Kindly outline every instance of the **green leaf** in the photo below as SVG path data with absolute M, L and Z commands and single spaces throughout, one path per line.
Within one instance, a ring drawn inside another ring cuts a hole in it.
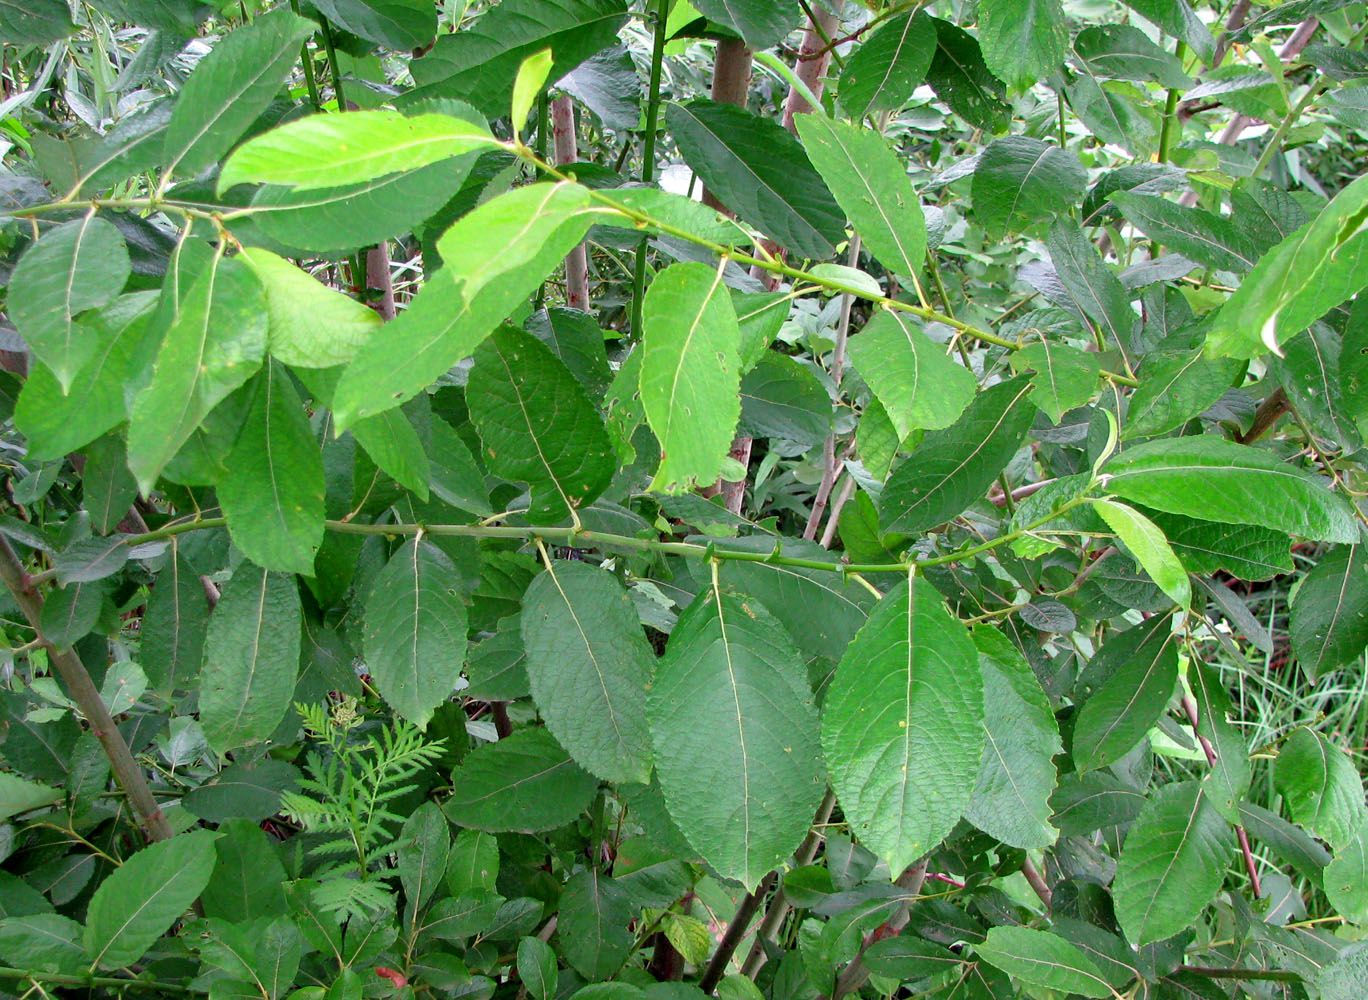
M 301 606 L 294 577 L 241 563 L 210 617 L 205 644 L 205 662 L 200 677 L 200 719 L 210 746 L 221 753 L 269 738 L 290 709 L 299 663 L 301 639 Z
M 86 583 L 74 582 L 50 592 L 43 605 L 40 622 L 40 629 L 45 639 L 59 647 L 70 647 L 97 627 L 108 584 L 105 580 Z
M 927 73 L 927 82 L 941 99 L 957 114 L 972 126 L 996 133 L 1006 130 L 1011 118 L 1011 107 L 1005 102 L 1006 88 L 989 70 L 977 41 L 965 31 L 948 21 L 932 18 L 937 34 L 937 49 Z
M 71 19 L 69 10 L 64 0 L 0 0 L 0 35 L 14 45 L 47 45 L 67 37 L 77 30 Z
M 1125 4 L 1171 36 L 1183 41 L 1191 47 L 1204 62 L 1210 63 L 1212 55 L 1216 50 L 1216 42 L 1209 28 L 1197 15 L 1187 0 L 1122 0 Z
M 1346 500 L 1327 489 L 1317 477 L 1275 457 L 1272 453 L 1208 436 L 1146 442 L 1124 451 L 1103 466 L 1108 491 L 1158 510 L 1206 520 L 1258 525 L 1316 540 L 1355 543 L 1359 532 Z
M 978 35 L 984 60 L 995 76 L 1020 92 L 1054 72 L 1063 61 L 1068 50 L 1069 32 L 1060 0 L 982 0 L 979 9 Z
M 1217 671 L 1197 661 L 1190 661 L 1187 668 L 1189 682 L 1198 711 L 1197 733 L 1208 740 L 1216 756 L 1202 780 L 1205 796 L 1227 821 L 1241 824 L 1240 803 L 1250 786 L 1251 770 L 1248 749 L 1243 736 L 1227 717 L 1231 710 L 1229 697 Z
M 1113 890 L 1117 918 L 1129 943 L 1138 947 L 1166 939 L 1192 927 L 1222 884 L 1233 845 L 1230 828 L 1194 781 L 1166 785 L 1153 792 L 1128 832 L 1119 857 Z
M 181 802 L 192 815 L 213 823 L 226 824 L 236 819 L 252 822 L 259 822 L 279 812 L 283 792 L 294 789 L 300 781 L 300 771 L 291 764 L 267 757 L 251 765 L 235 764 L 225 768 L 210 780 L 188 792 Z M 219 849 L 223 854 L 224 844 L 220 842 Z
M 1082 774 L 1075 773 L 1063 776 L 1050 800 L 1054 813 L 1050 821 L 1058 827 L 1062 836 L 1077 836 L 1089 834 L 1105 828 L 1127 825 L 1134 819 L 1147 800 L 1144 793 L 1122 783 L 1108 772 L 1095 771 Z
M 1355 1000 L 1362 992 L 1362 985 L 1368 974 L 1368 947 L 1361 943 L 1344 949 L 1335 960 L 1325 964 L 1316 977 L 1315 984 L 1320 1000 Z
M 741 407 L 740 431 L 753 437 L 780 438 L 805 447 L 810 447 L 824 440 L 830 432 L 832 421 L 832 403 L 826 388 L 811 368 L 788 356 L 768 351 L 742 379 L 740 387 Z
M 332 23 L 362 38 L 394 50 L 408 50 L 422 48 L 432 41 L 437 32 L 438 22 L 435 9 L 424 0 L 313 0 L 315 6 Z
M 712 484 L 719 475 L 739 418 L 739 359 L 740 333 L 731 299 L 722 281 L 722 271 L 700 263 L 673 264 L 658 274 L 648 290 L 643 305 L 644 338 L 641 350 L 640 394 L 647 421 L 661 444 L 662 460 L 650 488 L 667 492 L 679 492 L 700 484 Z
M 59 458 L 86 445 L 128 418 L 124 390 L 143 376 L 137 363 L 140 346 L 148 335 L 157 292 L 141 292 L 122 295 L 100 311 L 87 314 L 77 321 L 80 337 L 93 343 L 93 356 L 76 374 L 69 394 L 64 394 L 54 373 L 35 359 L 13 412 L 16 425 L 27 437 L 28 457 L 37 461 Z
M 304 407 L 284 370 L 269 363 L 257 378 L 248 415 L 235 444 L 225 461 L 226 474 L 217 492 L 233 541 L 246 557 L 266 569 L 312 576 L 314 558 L 324 538 L 324 473 L 321 456 Z
M 1234 525 L 1200 520 L 1173 514 L 1154 512 L 1151 517 L 1164 533 L 1171 545 L 1190 573 L 1200 576 L 1213 574 L 1221 570 L 1247 581 L 1265 580 L 1279 574 L 1292 572 L 1293 566 L 1290 554 L 1290 542 L 1286 534 L 1263 527 L 1247 525 Z
M 1140 29 L 1128 24 L 1092 25 L 1080 31 L 1074 40 L 1074 52 L 1088 64 L 1093 73 L 1105 77 L 1143 82 L 1155 82 L 1166 88 L 1184 91 L 1193 87 L 1193 81 L 1183 70 L 1181 61 L 1154 42 Z
M 246 262 L 217 256 L 195 280 L 182 300 L 175 307 L 149 381 L 133 399 L 128 440 L 128 463 L 144 496 L 150 493 L 161 471 L 216 405 L 253 375 L 264 357 L 267 338 L 267 318 L 262 286 Z
M 1340 849 L 1325 870 L 1325 889 L 1327 897 L 1336 912 L 1360 926 L 1368 922 L 1368 826 L 1359 831 L 1354 840 Z
M 364 657 L 380 693 L 396 712 L 421 728 L 426 725 L 437 705 L 448 699 L 455 690 L 465 658 L 467 614 L 456 567 L 435 544 L 415 537 L 396 551 L 376 578 L 365 606 Z
M 697 239 L 726 246 L 748 245 L 752 239 L 749 230 L 728 215 L 679 194 L 655 188 L 629 187 L 599 191 L 599 197 L 609 199 L 616 208 L 645 215 L 651 222 L 624 219 L 616 223 L 604 221 L 604 225 L 614 225 L 624 230 L 636 231 L 643 228 L 651 232 L 664 232 L 658 224 L 664 224 L 686 232 Z
M 116 530 L 119 524 L 128 514 L 129 505 L 137 495 L 137 487 L 127 469 L 124 443 L 117 435 L 105 435 L 86 448 L 86 466 L 83 484 L 83 498 L 91 517 L 93 530 L 98 534 L 105 535 Z
M 626 892 L 613 880 L 595 869 L 577 872 L 566 882 L 560 899 L 557 937 L 561 952 L 572 969 L 592 982 L 611 978 L 629 957 L 636 939 L 628 925 L 638 913 Z
M 978 626 L 972 632 L 984 689 L 984 718 L 981 722 L 987 738 L 973 795 L 964 812 L 965 819 L 993 837 L 1017 848 L 1042 848 L 1053 844 L 1060 832 L 1049 822 L 1052 812 L 1049 801 L 1056 782 L 1056 771 L 1051 759 L 1063 749 L 1048 698 L 1026 660 L 1003 634 L 990 626 Z
M 558 983 L 558 964 L 555 954 L 549 945 L 535 937 L 524 937 L 519 941 L 516 958 L 516 967 L 519 979 L 534 1000 L 551 1000 L 555 995 Z
M 452 198 L 452 191 L 459 191 L 478 161 L 493 163 L 505 154 L 494 153 L 478 157 L 474 154 L 442 160 L 417 170 L 394 173 L 366 181 L 316 190 L 306 190 L 277 185 L 262 185 L 251 199 L 252 214 L 242 219 L 249 232 L 254 226 L 264 239 L 286 249 L 336 256 L 412 231 L 441 210 Z
M 1068 212 L 1081 201 L 1087 176 L 1076 155 L 1044 141 L 1022 136 L 1011 136 L 993 142 L 983 150 L 974 169 L 971 192 L 975 216 L 989 236 L 1001 236 L 1028 228 L 1042 219 Z
M 1093 499 L 1091 505 L 1131 553 L 1137 564 L 1180 608 L 1187 610 L 1191 602 L 1191 587 L 1186 570 L 1178 559 L 1161 530 L 1155 523 L 1133 508 L 1110 500 Z
M 1208 355 L 1251 358 L 1268 351 L 1282 353 L 1279 345 L 1361 289 L 1368 280 L 1368 232 L 1363 225 L 1368 209 L 1368 177 L 1362 177 L 1345 186 L 1315 218 L 1269 250 L 1217 312 L 1206 342 Z
M 574 820 L 589 804 L 597 789 L 597 780 L 577 766 L 545 729 L 522 729 L 496 743 L 484 745 L 470 752 L 453 775 L 454 793 L 445 803 L 442 810 L 456 825 L 491 832 L 538 832 L 562 826 Z
M 1058 425 L 1064 413 L 1087 402 L 1095 389 L 1100 370 L 1098 355 L 1046 339 L 1041 340 L 1011 354 L 1012 371 L 1019 373 L 1032 368 L 1036 373 L 1032 380 L 1033 389 L 1030 399 Z
M 882 310 L 849 342 L 848 350 L 851 361 L 882 403 L 900 440 L 919 429 L 938 430 L 954 425 L 974 399 L 977 384 L 973 373 L 946 355 L 944 345 L 933 343 L 908 314 L 891 310 Z
M 779 43 L 797 27 L 801 17 L 801 10 L 793 4 L 775 3 L 771 0 L 697 0 L 693 6 L 706 17 L 733 30 L 744 39 L 748 47 L 757 50 L 767 49 Z
M 1365 805 L 1362 781 L 1352 762 L 1345 754 L 1313 730 L 1302 727 L 1295 730 L 1283 745 L 1275 762 L 1274 787 L 1283 797 L 1285 805 L 1295 821 L 1313 832 L 1339 851 L 1349 846 L 1368 822 L 1368 809 Z
M 539 286 L 544 278 L 583 237 L 590 223 L 588 190 L 574 183 L 529 185 L 506 192 L 482 204 L 447 230 L 437 242 L 445 266 L 432 275 L 401 317 L 386 326 L 384 338 L 371 338 L 360 350 L 339 381 L 333 402 L 334 416 L 340 430 L 360 419 L 392 408 L 417 394 L 470 353 Z
M 1105 263 L 1096 249 L 1074 221 L 1061 218 L 1050 229 L 1047 244 L 1052 262 L 1060 280 L 1077 307 L 1098 326 L 1107 341 L 1126 355 L 1135 315 L 1130 306 L 1130 293 Z
M 1359 659 L 1368 645 L 1368 574 L 1364 571 L 1368 554 L 1362 544 L 1332 548 L 1301 581 L 1292 602 L 1289 630 L 1293 651 L 1302 667 L 1313 680 L 1325 672 L 1353 663 Z
M 276 359 L 294 367 L 323 368 L 350 362 L 360 348 L 382 323 L 378 313 L 360 302 L 332 289 L 283 258 L 260 248 L 245 248 L 239 256 L 251 266 L 263 288 L 268 316 L 267 350 Z
M 215 860 L 214 845 L 220 834 L 206 830 L 196 830 L 155 843 L 130 856 L 99 885 L 88 905 L 83 943 L 95 966 L 110 969 L 124 968 L 139 960 L 190 906 L 209 882 Z
M 1168 616 L 1156 616 L 1108 640 L 1094 660 L 1086 679 L 1092 677 L 1098 685 L 1079 711 L 1074 729 L 1072 752 L 1078 771 L 1094 770 L 1120 760 L 1140 741 L 1158 720 L 1174 690 L 1178 670 L 1177 639 L 1171 634 Z
M 82 925 L 68 917 L 53 913 L 37 913 L 7 917 L 0 921 L 0 955 L 7 961 L 26 969 L 78 975 L 88 969 L 90 960 L 83 947 L 78 943 L 83 931 Z
M 910 457 L 895 469 L 880 499 L 881 526 L 885 532 L 911 535 L 921 533 L 957 516 L 982 497 L 1025 440 L 1035 416 L 1035 407 L 1029 400 L 1030 384 L 1017 378 L 980 392 L 954 425 L 926 436 Z
M 453 896 L 460 896 L 482 892 L 494 893 L 499 869 L 499 852 L 496 837 L 482 831 L 464 830 L 459 833 L 453 842 L 446 876 L 447 886 Z
M 1239 374 L 1241 363 L 1232 359 L 1206 359 L 1199 348 L 1181 353 L 1155 353 L 1146 358 L 1141 369 L 1141 383 L 1131 397 L 1122 431 L 1123 438 L 1159 435 L 1178 427 L 1217 402 Z
M 926 246 L 925 217 L 907 176 L 906 168 L 877 132 L 814 114 L 795 115 L 795 124 L 807 154 L 868 249 L 892 272 L 916 278 L 924 262 Z
M 1339 445 L 1342 451 L 1351 452 L 1362 448 L 1362 435 L 1354 414 L 1347 404 L 1340 370 L 1343 353 L 1341 336 L 1327 324 L 1318 322 L 1286 344 L 1283 357 L 1270 359 L 1269 374 L 1281 383 L 1299 416 L 1305 420 L 1314 432 Z
M 1126 220 L 1152 240 L 1200 264 L 1241 274 L 1248 272 L 1258 260 L 1259 252 L 1230 219 L 1200 209 L 1184 207 L 1161 196 L 1122 190 L 1111 195 L 1109 200 L 1119 207 Z
M 974 945 L 974 952 L 985 961 L 1028 985 L 1096 998 L 1113 997 L 1113 992 L 1096 964 L 1076 945 L 1050 932 L 1021 926 L 996 926 L 989 930 L 986 939 Z
M 700 99 L 683 104 L 671 103 L 666 106 L 666 123 L 686 162 L 719 200 L 740 217 L 800 257 L 821 261 L 830 258 L 844 235 L 844 215 L 797 140 L 777 123 L 734 106 Z
M 680 617 L 658 666 L 648 697 L 647 716 L 656 747 L 669 750 L 657 758 L 656 771 L 672 818 L 689 841 L 719 874 L 739 880 L 749 889 L 794 850 L 808 828 L 823 792 L 817 718 L 801 657 L 782 627 L 756 602 L 706 587 Z
M 494 332 L 477 351 L 466 392 L 471 418 L 481 437 L 484 461 L 491 472 L 506 479 L 529 483 L 532 504 L 527 516 L 535 524 L 553 524 L 597 498 L 607 486 L 616 468 L 612 447 L 598 413 L 581 386 L 559 360 L 537 338 L 507 325 Z M 556 400 L 556 406 L 546 406 L 545 400 Z
M 365 418 L 352 425 L 350 432 L 376 466 L 423 501 L 428 500 L 430 468 L 422 442 L 404 410 L 387 410 L 370 417 Z
M 936 23 L 919 10 L 897 14 L 883 23 L 846 57 L 845 67 L 840 76 L 838 98 L 852 119 L 857 120 L 869 115 L 900 110 L 910 99 L 916 87 L 925 80 L 937 47 Z
M 397 869 L 408 905 L 416 910 L 424 906 L 440 886 L 445 876 L 450 848 L 450 835 L 447 820 L 435 802 L 425 801 L 407 817 L 403 825 L 397 844 Z
M 822 739 L 832 786 L 855 836 L 887 861 L 890 871 L 899 873 L 938 844 L 954 828 L 973 795 L 985 746 L 983 688 L 977 653 L 965 627 L 950 614 L 942 597 L 926 580 L 916 579 L 914 588 L 901 584 L 884 596 L 849 647 L 828 690 L 822 713 Z
M 168 123 L 161 160 L 168 172 L 191 178 L 217 162 L 266 109 L 295 67 L 302 42 L 316 29 L 314 23 L 282 9 L 273 11 L 225 34 L 203 58 L 181 88 Z
M 0 820 L 60 801 L 65 797 L 61 790 L 28 780 L 6 772 L 0 772 Z
M 63 393 L 69 392 L 78 372 L 96 358 L 102 342 L 75 323 L 76 314 L 104 305 L 122 290 L 132 271 L 125 240 L 113 223 L 90 214 L 54 228 L 32 245 L 15 268 L 9 282 L 8 313 L 31 350 L 55 375 Z
M 484 126 L 444 114 L 432 113 L 409 116 L 383 109 L 342 114 L 317 114 L 297 119 L 255 137 L 236 148 L 224 164 L 217 183 L 220 193 L 242 182 L 286 185 L 308 190 L 354 184 L 398 172 L 418 169 L 435 162 L 499 145 Z
M 173 543 L 173 551 L 166 565 L 156 578 L 139 628 L 140 642 L 139 660 L 153 688 L 169 700 L 175 690 L 188 690 L 201 665 L 210 609 L 202 583 L 177 544 Z
M 608 781 L 645 783 L 650 777 L 652 750 L 645 716 L 646 692 L 654 660 L 629 595 L 609 574 L 586 563 L 554 561 L 532 582 L 524 596 L 520 625 L 533 697 L 549 730 L 582 767 Z
M 527 56 L 522 60 L 513 84 L 511 122 L 516 130 L 521 130 L 538 95 L 546 84 L 548 74 L 551 70 L 553 58 L 551 50 L 547 48 Z

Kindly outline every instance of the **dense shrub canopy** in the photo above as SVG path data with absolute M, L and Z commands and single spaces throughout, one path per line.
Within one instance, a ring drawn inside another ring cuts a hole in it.
M 455 997 L 477 1000 L 842 1000 L 847 997 L 1359 1000 L 1368 995 L 1368 699 L 1368 450 L 1368 61 L 1364 4 L 1334 0 L 288 0 L 0 0 L 0 432 L 5 476 L 0 531 L 0 996 Z

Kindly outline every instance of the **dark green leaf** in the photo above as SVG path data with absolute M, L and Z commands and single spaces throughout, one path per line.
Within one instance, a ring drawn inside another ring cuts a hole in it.
M 1344 381 L 1341 374 L 1342 343 L 1340 335 L 1326 323 L 1315 323 L 1309 328 L 1285 344 L 1283 357 L 1270 359 L 1270 371 L 1281 383 L 1296 410 L 1316 433 L 1339 445 L 1342 451 L 1355 451 L 1362 447 L 1361 431 L 1343 393 Z
M 432 41 L 438 29 L 436 10 L 424 0 L 314 0 L 314 4 L 329 21 L 345 30 L 390 49 L 403 50 L 422 48 Z
M 561 951 L 570 967 L 591 982 L 609 979 L 616 973 L 631 954 L 635 938 L 628 925 L 637 913 L 629 897 L 615 881 L 593 868 L 576 874 L 567 881 L 560 899 L 557 937 Z
M 957 823 L 974 791 L 984 750 L 983 689 L 977 653 L 965 627 L 951 615 L 939 593 L 925 580 L 916 580 L 914 589 L 902 584 L 884 596 L 850 646 L 829 688 L 822 712 L 822 737 L 831 783 L 854 835 L 886 860 L 890 870 L 900 872 L 939 843 Z
M 0 0 L 0 33 L 8 42 L 18 45 L 47 45 L 65 38 L 77 30 L 71 19 L 69 10 L 64 0 Z
M 434 543 L 416 537 L 397 550 L 376 578 L 366 603 L 364 649 L 367 665 L 386 701 L 402 716 L 420 727 L 426 726 L 435 708 L 453 694 L 466 656 L 466 605 L 459 592 L 459 576 L 450 559 Z
M 1192 260 L 1207 266 L 1242 274 L 1250 270 L 1258 260 L 1259 252 L 1230 219 L 1196 208 L 1186 208 L 1161 196 L 1123 190 L 1112 195 L 1110 201 L 1118 206 L 1127 220 L 1152 240 L 1162 244 Z
M 1274 775 L 1274 785 L 1295 821 L 1304 826 L 1338 850 L 1342 850 L 1353 842 L 1368 823 L 1368 809 L 1365 805 L 1361 778 L 1347 755 L 1313 730 L 1303 727 L 1295 730 L 1284 744 L 1276 760 Z
M 743 378 L 740 385 L 741 411 L 741 431 L 754 437 L 782 438 L 804 447 L 810 447 L 824 440 L 830 431 L 832 419 L 832 405 L 827 390 L 811 369 L 790 357 L 768 351 Z
M 137 486 L 127 468 L 126 455 L 122 439 L 114 435 L 105 435 L 86 448 L 86 465 L 83 486 L 83 496 L 86 508 L 90 513 L 94 532 L 102 535 L 112 533 L 128 515 L 130 505 L 137 495 Z
M 978 35 L 984 60 L 995 76 L 1017 90 L 1024 90 L 1054 72 L 1063 61 L 1068 49 L 1069 34 L 1062 6 L 1058 0 L 982 0 L 979 9 Z
M 1173 692 L 1177 677 L 1177 640 L 1171 633 L 1167 616 L 1156 616 L 1110 639 L 1102 648 L 1090 672 L 1095 687 L 1081 708 L 1074 728 L 1073 756 L 1080 771 L 1097 769 L 1121 759 L 1141 740 L 1158 719 Z
M 1368 573 L 1364 570 L 1368 552 L 1362 544 L 1333 548 L 1301 582 L 1291 606 L 1290 636 L 1294 652 L 1302 667 L 1312 679 L 1327 671 L 1350 664 L 1359 659 L 1368 643 Z
M 1139 29 L 1130 25 L 1110 24 L 1086 27 L 1074 40 L 1074 49 L 1078 56 L 1088 63 L 1093 72 L 1105 77 L 1143 82 L 1155 82 L 1166 88 L 1182 91 L 1192 87 L 1193 82 L 1183 70 L 1181 61 L 1152 41 Z
M 1209 63 L 1216 48 L 1215 40 L 1206 24 L 1196 15 L 1188 0 L 1123 0 L 1126 5 L 1150 21 L 1166 33 L 1186 43 L 1205 61 Z
M 1070 220 L 1060 219 L 1051 228 L 1048 241 L 1050 256 L 1060 280 L 1079 309 L 1097 325 L 1109 347 L 1115 346 L 1125 355 L 1135 317 L 1130 307 L 1130 295 L 1077 225 Z
M 982 390 L 953 426 L 927 435 L 905 462 L 896 468 L 880 498 L 881 524 L 885 531 L 911 535 L 921 533 L 957 516 L 983 495 L 1023 443 L 1035 416 L 1035 406 L 1028 400 L 1030 385 L 1020 378 Z
M 972 197 L 975 216 L 989 234 L 999 236 L 1029 227 L 1042 219 L 1067 212 L 1080 201 L 1088 178 L 1077 156 L 1052 144 L 1023 136 L 1012 136 L 992 142 L 981 154 L 973 172 Z
M 1242 735 L 1228 718 L 1231 709 L 1229 697 L 1216 671 L 1199 662 L 1190 662 L 1188 666 L 1189 683 L 1198 712 L 1197 733 L 1208 741 L 1216 757 L 1203 780 L 1204 794 L 1222 816 L 1232 823 L 1240 823 L 1240 803 L 1250 786 L 1251 770 L 1248 748 Z
M 897 111 L 907 103 L 916 87 L 925 80 L 937 47 L 936 23 L 919 10 L 897 14 L 885 22 L 848 56 L 839 82 L 838 97 L 843 107 L 856 121 L 866 115 Z
M 932 18 L 937 34 L 937 47 L 926 75 L 926 81 L 949 107 L 972 126 L 996 133 L 1006 130 L 1012 111 L 1005 100 L 1006 88 L 989 70 L 977 41 L 964 30 L 945 20 Z
M 442 809 L 456 825 L 491 832 L 538 832 L 568 824 L 587 807 L 598 786 L 593 777 L 578 767 L 545 729 L 523 729 L 510 736 L 472 751 L 453 775 L 455 792 Z
M 777 3 L 772 0 L 699 0 L 694 5 L 700 13 L 712 20 L 730 28 L 742 37 L 750 48 L 758 50 L 769 48 L 780 42 L 796 28 L 801 18 L 801 9 L 792 3 Z
M 258 822 L 274 815 L 279 811 L 282 793 L 296 787 L 300 778 L 299 770 L 287 762 L 266 758 L 251 765 L 235 764 L 226 768 L 211 780 L 187 793 L 181 802 L 191 814 L 207 821 L 222 824 L 235 819 Z
M 731 105 L 696 99 L 686 104 L 670 103 L 666 108 L 666 122 L 687 163 L 707 185 L 708 190 L 737 215 L 801 257 L 826 261 L 843 237 L 845 217 L 798 141 L 777 123 Z
M 550 946 L 536 937 L 524 937 L 518 943 L 516 966 L 519 979 L 534 1000 L 553 1000 L 558 982 L 558 967 L 556 957 Z
M 1145 359 L 1141 371 L 1141 385 L 1133 392 L 1122 431 L 1122 437 L 1157 435 L 1176 428 L 1217 402 L 1239 374 L 1240 363 L 1231 359 L 1207 359 L 1198 348 L 1180 353 L 1156 353 Z
M 975 945 L 975 952 L 986 961 L 1028 985 L 1053 989 L 1088 997 L 1105 998 L 1113 996 L 1113 991 L 1094 962 L 1074 944 L 1050 932 L 1023 927 L 999 926 L 989 930 L 986 940 Z

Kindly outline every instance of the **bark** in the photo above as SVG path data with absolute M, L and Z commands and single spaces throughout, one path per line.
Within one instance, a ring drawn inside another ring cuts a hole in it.
M 552 130 L 556 163 L 561 166 L 573 163 L 578 159 L 577 138 L 573 100 L 569 95 L 562 95 L 551 102 Z M 589 290 L 587 248 L 582 242 L 565 257 L 567 306 L 586 312 L 589 302 Z

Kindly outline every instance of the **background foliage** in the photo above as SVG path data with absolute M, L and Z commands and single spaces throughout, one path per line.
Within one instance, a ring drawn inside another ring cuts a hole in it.
M 513 1000 L 839 1000 L 845 996 L 1357 1000 L 1368 993 L 1368 809 L 1364 801 L 1368 366 L 1368 181 L 1360 177 L 1368 119 L 1365 5 L 1334 0 L 946 0 L 863 4 L 838 0 L 320 0 L 237 2 L 0 0 L 0 203 L 3 684 L 0 704 L 0 993 L 299 998 L 421 995 Z

